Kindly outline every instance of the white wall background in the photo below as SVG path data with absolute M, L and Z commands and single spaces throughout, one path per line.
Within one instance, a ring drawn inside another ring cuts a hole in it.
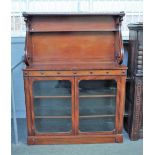
M 22 12 L 26 11 L 31 12 L 112 12 L 123 11 L 127 14 L 126 15 L 123 22 L 122 29 L 123 37 L 124 39 L 128 39 L 128 30 L 127 26 L 129 23 L 142 22 L 143 18 L 143 1 L 141 0 L 12 0 L 12 16 L 11 20 L 12 24 L 11 31 L 12 29 L 12 36 L 18 37 L 19 36 L 25 36 L 25 24 L 22 17 Z

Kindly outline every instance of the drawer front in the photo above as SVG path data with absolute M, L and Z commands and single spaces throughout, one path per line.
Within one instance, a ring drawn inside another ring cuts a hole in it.
M 24 74 L 24 76 L 83 76 L 87 75 L 85 76 L 92 75 L 126 75 L 126 70 L 91 70 L 87 71 L 89 70 L 77 71 L 26 71 L 25 69 Z

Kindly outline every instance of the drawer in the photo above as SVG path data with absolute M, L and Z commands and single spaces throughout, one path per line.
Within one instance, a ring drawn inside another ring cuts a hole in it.
M 74 71 L 28 71 L 24 70 L 24 76 L 78 76 L 93 75 L 126 75 L 126 70 L 90 70 Z

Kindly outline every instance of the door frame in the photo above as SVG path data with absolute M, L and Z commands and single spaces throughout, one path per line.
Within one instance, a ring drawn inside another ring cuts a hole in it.
M 74 97 L 75 96 L 74 81 L 74 77 L 27 77 L 25 78 L 24 79 L 25 84 L 26 88 L 25 86 L 26 106 L 27 120 L 28 132 L 28 136 L 57 136 L 74 135 L 75 133 L 75 112 L 74 114 L 75 110 Z M 33 92 L 33 83 L 36 81 L 46 81 L 54 80 L 67 80 L 71 82 L 71 104 L 72 108 L 71 112 L 72 128 L 71 132 L 66 133 L 68 132 L 52 133 L 37 133 L 35 129 L 35 118 L 34 109 Z
M 102 76 L 98 75 L 96 76 L 81 76 L 75 77 L 75 116 L 76 134 L 79 135 L 108 135 L 117 134 L 121 134 L 123 126 L 124 107 L 125 94 L 125 90 L 126 76 Z M 116 108 L 115 125 L 115 129 L 111 131 L 95 132 L 80 132 L 79 129 L 79 92 L 78 87 L 79 89 L 79 82 L 82 80 L 115 80 L 117 84 L 116 102 Z

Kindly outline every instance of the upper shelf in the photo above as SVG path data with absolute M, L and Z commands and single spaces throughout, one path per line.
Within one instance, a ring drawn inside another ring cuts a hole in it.
M 108 16 L 108 15 L 112 16 L 110 15 L 117 16 L 123 16 L 125 15 L 124 11 L 120 11 L 122 12 L 79 12 L 81 13 L 75 12 L 23 12 L 23 16 L 25 17 L 32 16 L 85 16 L 100 15 L 104 15 Z
M 120 31 L 120 27 L 122 20 L 123 15 L 124 17 L 124 12 L 118 12 L 116 13 L 112 12 L 110 13 L 22 13 L 25 18 L 26 26 L 26 46 L 25 50 L 26 55 L 25 60 L 26 64 L 31 66 L 34 64 L 47 65 L 51 66 L 56 64 L 56 67 L 60 67 L 61 64 L 63 68 L 69 63 L 73 67 L 74 63 L 82 65 L 89 63 L 88 67 L 92 68 L 95 64 L 93 62 L 106 62 L 104 63 L 111 62 L 120 64 L 123 59 L 123 50 L 122 39 Z M 100 58 L 103 61 L 99 61 Z M 63 61 L 66 64 L 62 64 Z M 79 67 L 76 65 L 77 69 Z
M 35 17 L 35 14 L 30 14 L 31 16 L 25 20 L 27 23 L 27 31 L 32 32 L 59 32 L 82 31 L 87 31 L 85 32 L 92 31 L 119 31 L 118 22 L 117 24 L 119 17 L 117 16 L 110 16 L 99 14 L 89 14 L 89 16 L 75 16 L 65 15 L 65 16 L 62 14 L 58 16 L 56 16 L 52 14 L 48 14 L 47 16 L 39 14 L 38 13 Z
M 62 32 L 60 33 L 65 32 L 63 33 L 68 32 L 116 32 L 120 30 L 118 29 L 72 29 L 64 30 L 66 29 L 62 30 L 64 29 L 53 29 L 49 30 L 51 29 L 43 30 L 38 30 L 40 29 L 37 30 L 31 29 L 27 32 L 34 33 L 44 33 L 49 32 L 53 33 Z

